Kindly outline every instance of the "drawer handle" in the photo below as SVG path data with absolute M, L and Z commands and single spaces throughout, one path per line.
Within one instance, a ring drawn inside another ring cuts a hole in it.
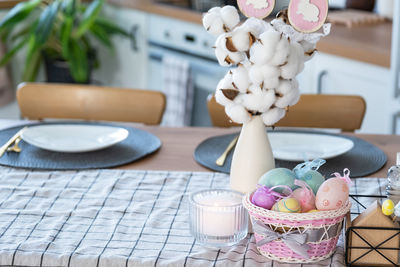
M 328 72 L 327 70 L 323 70 L 319 72 L 317 82 L 317 94 L 322 94 L 322 84 L 324 76 L 325 76 L 329 73 Z
M 397 113 L 393 115 L 392 128 L 392 134 L 395 134 L 393 135 L 397 134 L 397 131 L 398 121 L 400 118 L 400 112 Z

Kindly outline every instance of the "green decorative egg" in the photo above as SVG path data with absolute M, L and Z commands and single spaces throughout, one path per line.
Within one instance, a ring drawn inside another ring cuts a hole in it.
M 289 187 L 293 190 L 297 188 L 297 187 L 294 183 L 296 177 L 293 171 L 290 170 L 285 168 L 277 168 L 269 171 L 263 175 L 260 179 L 258 183 L 261 185 L 264 185 L 270 188 L 274 187 L 275 186 L 285 185 Z M 280 193 L 282 193 L 284 189 L 282 188 L 277 188 L 273 190 Z
M 319 172 L 314 170 L 311 170 L 307 172 L 301 177 L 299 177 L 299 179 L 304 181 L 310 186 L 316 196 L 318 190 L 321 185 L 325 180 L 325 178 Z

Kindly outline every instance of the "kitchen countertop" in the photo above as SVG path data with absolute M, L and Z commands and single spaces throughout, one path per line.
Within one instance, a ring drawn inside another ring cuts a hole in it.
M 391 42 L 392 26 L 391 21 L 379 24 L 373 25 L 357 26 L 350 29 L 344 26 L 338 25 L 333 25 L 331 34 L 327 37 L 323 38 L 318 44 L 318 50 L 322 52 L 351 59 L 373 64 L 384 67 L 390 68 L 391 48 Z M 174 18 L 193 23 L 201 24 L 202 18 L 202 13 L 163 4 L 158 4 L 154 3 L 150 0 L 108 0 L 109 3 L 129 8 L 137 9 L 146 12 Z

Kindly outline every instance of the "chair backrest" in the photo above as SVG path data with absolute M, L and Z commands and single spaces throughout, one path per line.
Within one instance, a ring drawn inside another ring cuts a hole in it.
M 105 121 L 136 122 L 148 124 L 159 124 L 165 109 L 166 99 L 163 93 L 154 91 L 125 89 L 108 87 L 69 84 L 37 83 L 24 83 L 18 86 L 17 95 L 18 103 L 21 111 L 21 115 L 29 119 L 43 119 L 47 118 L 92 120 Z
M 274 126 L 289 127 L 326 128 L 334 128 L 349 132 L 353 132 L 361 127 L 366 109 L 366 104 L 364 99 L 360 96 L 338 95 L 319 95 L 303 94 L 296 105 L 290 108 L 286 116 Z M 213 126 L 220 127 L 227 127 L 238 126 L 238 124 L 233 123 L 227 116 L 224 111 L 224 107 L 217 103 L 214 96 L 210 95 L 208 99 L 208 109 Z

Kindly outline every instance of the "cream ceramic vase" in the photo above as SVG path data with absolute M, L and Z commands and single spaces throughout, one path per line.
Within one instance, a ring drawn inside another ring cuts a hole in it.
M 257 182 L 263 174 L 271 169 L 275 168 L 275 163 L 267 133 L 266 128 L 260 116 L 254 116 L 251 120 L 243 125 L 232 159 L 230 178 L 230 183 L 231 189 L 244 193 L 247 193 L 256 189 Z

